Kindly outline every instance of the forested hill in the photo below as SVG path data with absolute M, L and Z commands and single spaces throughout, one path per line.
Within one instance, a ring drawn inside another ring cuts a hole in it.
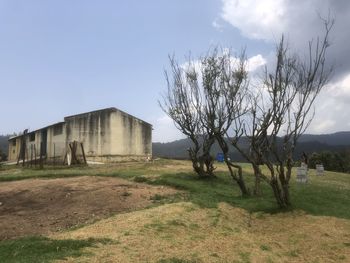
M 300 138 L 299 142 L 317 142 L 321 143 L 335 146 L 340 145 L 350 145 L 350 132 L 336 132 L 338 133 L 329 134 L 313 135 L 309 134 L 305 134 Z
M 313 152 L 328 151 L 337 151 L 350 148 L 350 132 L 336 132 L 338 133 L 317 135 L 305 134 L 300 138 L 298 146 L 296 150 L 295 157 L 299 157 L 303 151 L 309 154 Z M 191 143 L 189 139 L 184 139 L 166 143 L 153 143 L 153 155 L 156 157 L 181 158 L 188 158 L 187 149 L 190 147 Z M 7 154 L 8 152 L 8 135 L 0 135 L 0 152 Z M 231 157 L 237 160 L 243 160 L 241 156 L 231 147 Z M 219 152 L 221 152 L 220 148 L 215 144 L 212 149 L 212 154 L 215 156 Z M 242 142 L 243 146 L 248 147 L 247 141 L 243 139 Z
M 305 134 L 300 138 L 299 143 L 295 152 L 295 157 L 299 158 L 304 150 L 308 155 L 314 152 L 327 151 L 337 151 L 346 149 L 350 149 L 350 132 L 336 132 L 338 133 L 317 135 Z M 153 156 L 157 157 L 178 158 L 188 158 L 187 150 L 191 145 L 191 141 L 188 139 L 184 139 L 166 143 L 153 143 Z M 239 161 L 244 159 L 238 154 L 236 150 L 231 147 L 230 152 L 231 158 Z M 219 152 L 221 152 L 220 148 L 215 144 L 212 149 L 212 155 L 216 156 L 215 155 Z M 243 137 L 242 144 L 243 147 L 248 147 L 247 141 Z

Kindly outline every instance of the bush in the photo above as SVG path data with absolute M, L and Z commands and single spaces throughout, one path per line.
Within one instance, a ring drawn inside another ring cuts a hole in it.
M 310 157 L 309 160 L 309 164 L 310 168 L 315 168 L 317 164 L 323 164 L 324 168 L 329 171 L 346 172 L 350 172 L 350 150 L 344 150 L 338 152 L 324 151 L 318 153 L 314 152 Z

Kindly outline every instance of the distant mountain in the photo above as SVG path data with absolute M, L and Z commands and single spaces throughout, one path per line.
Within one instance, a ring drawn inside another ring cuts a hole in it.
M 302 135 L 295 151 L 294 158 L 299 158 L 304 150 L 308 155 L 314 152 L 327 151 L 337 151 L 346 149 L 350 149 L 350 132 L 338 132 L 331 134 L 314 135 L 308 134 Z M 191 146 L 191 141 L 188 139 L 184 139 L 166 143 L 153 143 L 153 155 L 156 157 L 179 158 L 183 159 L 188 157 L 187 149 Z M 232 147 L 230 149 L 230 155 L 233 160 L 242 161 L 244 160 L 242 156 Z M 214 157 L 217 153 L 222 151 L 216 143 L 213 147 L 211 152 Z M 244 148 L 248 147 L 248 142 L 243 137 L 241 143 Z
M 305 134 L 300 138 L 299 142 L 317 142 L 329 145 L 338 146 L 350 145 L 350 133 L 349 131 L 345 132 L 339 132 L 331 134 L 325 134 L 317 135 Z
M 337 151 L 350 148 L 350 132 L 336 132 L 338 133 L 317 135 L 307 134 L 302 135 L 300 139 L 297 147 L 295 153 L 295 157 L 298 158 L 304 150 L 308 155 L 314 152 L 327 151 Z M 179 158 L 183 159 L 187 159 L 188 157 L 187 149 L 191 146 L 191 141 L 188 139 L 184 139 L 166 143 L 153 143 L 153 155 L 156 157 Z M 7 155 L 8 151 L 8 141 L 9 135 L 0 135 L 0 151 Z M 230 154 L 231 158 L 238 161 L 242 161 L 244 160 L 240 154 L 232 147 L 230 149 Z M 221 151 L 218 145 L 216 143 L 212 149 L 211 153 L 214 156 Z M 241 142 L 244 147 L 248 147 L 248 142 L 243 138 L 242 142 Z

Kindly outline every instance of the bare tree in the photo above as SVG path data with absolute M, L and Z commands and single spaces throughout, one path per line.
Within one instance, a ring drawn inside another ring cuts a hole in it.
M 238 164 L 229 159 L 229 143 L 228 145 L 229 136 L 228 132 L 235 119 L 244 114 L 246 109 L 244 102 L 247 84 L 246 79 L 247 78 L 244 51 L 239 58 L 234 58 L 228 53 L 218 54 L 218 49 L 215 49 L 213 52 L 202 59 L 203 91 L 204 95 L 204 99 L 202 115 L 202 124 L 207 130 L 212 131 L 223 153 L 225 162 L 228 168 L 229 174 L 233 180 L 237 183 L 243 196 L 250 195 L 249 189 L 246 186 L 242 171 L 242 167 Z
M 213 177 L 214 173 L 213 159 L 210 154 L 211 147 L 214 143 L 215 139 L 212 133 L 206 129 L 201 124 L 201 112 L 202 104 L 200 86 L 198 82 L 199 73 L 190 61 L 187 67 L 178 65 L 174 58 L 170 58 L 171 76 L 170 78 L 168 72 L 165 73 L 168 88 L 166 93 L 163 97 L 163 101 L 158 103 L 162 109 L 174 122 L 177 128 L 192 141 L 192 145 L 188 150 L 190 159 L 191 159 L 194 171 L 202 178 Z
M 276 52 L 276 65 L 273 72 L 265 71 L 264 77 L 257 93 L 250 96 L 251 106 L 249 113 L 243 118 L 237 118 L 235 146 L 252 165 L 256 176 L 256 191 L 259 191 L 259 179 L 264 180 L 271 186 L 278 205 L 283 208 L 291 205 L 289 190 L 289 183 L 291 178 L 293 163 L 293 154 L 299 138 L 305 131 L 312 121 L 314 114 L 313 104 L 320 91 L 328 82 L 332 69 L 326 67 L 326 52 L 329 45 L 329 33 L 334 23 L 333 19 L 324 20 L 325 30 L 325 35 L 314 42 L 310 40 L 307 60 L 289 53 L 289 49 L 282 37 Z M 251 147 L 248 152 L 242 150 L 237 143 L 240 137 L 238 127 L 242 127 Z M 260 164 L 265 164 L 269 172 L 269 176 L 261 172 Z
M 289 190 L 289 184 L 294 163 L 293 154 L 299 138 L 305 131 L 312 121 L 314 114 L 313 104 L 320 91 L 328 82 L 332 69 L 326 67 L 326 52 L 329 46 L 329 34 L 334 23 L 333 19 L 324 20 L 325 30 L 325 35 L 314 42 L 310 40 L 307 58 L 302 58 L 290 53 L 283 36 L 276 50 L 276 63 L 273 71 L 266 70 L 260 84 L 248 93 L 246 65 L 244 54 L 234 61 L 229 53 L 219 54 L 218 49 L 199 60 L 201 75 L 193 64 L 185 70 L 171 60 L 173 83 L 168 80 L 168 92 L 164 100 L 163 109 L 175 122 L 178 128 L 192 140 L 195 146 L 189 150 L 195 171 L 203 165 L 204 156 L 210 156 L 210 150 L 215 138 L 223 152 L 226 165 L 233 180 L 238 184 L 243 195 L 250 195 L 242 174 L 242 167 L 229 159 L 229 144 L 235 147 L 252 165 L 255 176 L 254 194 L 261 194 L 260 181 L 265 181 L 271 186 L 277 203 L 282 209 L 291 205 Z M 244 136 L 249 143 L 249 150 L 239 144 Z M 203 145 L 198 142 L 199 134 L 205 137 Z M 268 172 L 262 172 L 261 164 L 267 166 Z M 200 149 L 204 150 L 202 157 L 197 157 Z
M 264 113 L 261 108 L 261 102 L 263 98 L 262 94 L 257 90 L 256 90 L 245 93 L 245 102 L 247 106 L 245 114 L 237 116 L 232 123 L 231 130 L 230 144 L 251 164 L 254 172 L 255 182 L 253 190 L 253 194 L 257 196 L 262 196 L 261 183 L 261 179 L 262 175 L 260 166 L 263 164 L 263 154 L 267 154 L 256 148 L 262 146 L 266 137 L 264 134 L 264 130 L 270 119 L 269 118 L 265 119 Z M 262 115 L 258 117 L 257 113 L 261 111 Z M 248 143 L 249 147 L 246 146 Z

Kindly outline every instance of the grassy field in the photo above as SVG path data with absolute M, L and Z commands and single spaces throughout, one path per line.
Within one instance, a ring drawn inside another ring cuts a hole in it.
M 297 262 L 350 262 L 350 174 L 326 172 L 324 177 L 316 177 L 315 171 L 310 170 L 310 182 L 306 184 L 297 184 L 294 177 L 291 183 L 291 192 L 293 209 L 289 211 L 279 211 L 273 197 L 270 189 L 267 185 L 263 186 L 264 197 L 241 198 L 238 188 L 227 174 L 222 164 L 217 164 L 217 178 L 212 180 L 200 180 L 192 173 L 190 163 L 186 161 L 159 160 L 152 163 L 129 163 L 70 168 L 64 167 L 46 168 L 42 170 L 13 167 L 2 167 L 0 171 L 0 183 L 35 178 L 59 178 L 88 175 L 97 176 L 119 177 L 133 181 L 156 185 L 164 185 L 183 190 L 177 198 L 170 199 L 159 196 L 154 197 L 155 205 L 147 209 L 120 214 L 74 230 L 54 234 L 46 238 L 32 237 L 32 244 L 42 244 L 39 249 L 28 247 L 28 238 L 0 242 L 0 262 L 47 262 L 64 259 L 73 262 Z M 253 182 L 252 170 L 248 164 L 242 164 L 247 182 L 251 186 Z M 55 251 L 54 247 L 65 247 Z M 21 256 L 30 253 L 30 257 Z

